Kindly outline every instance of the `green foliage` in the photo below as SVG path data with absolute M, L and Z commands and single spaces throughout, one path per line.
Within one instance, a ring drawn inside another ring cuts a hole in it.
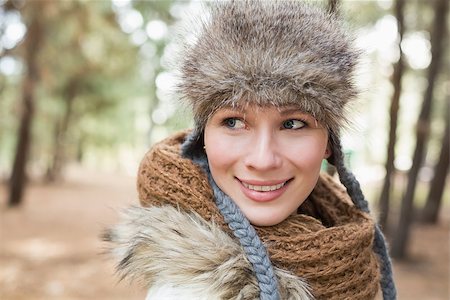
M 89 141 L 95 145 L 113 147 L 122 139 L 132 139 L 132 115 L 125 108 L 139 94 L 137 70 L 138 62 L 137 48 L 129 42 L 129 36 L 120 30 L 110 3 L 105 1 L 88 2 L 84 1 L 55 1 L 49 3 L 43 18 L 45 29 L 42 54 L 39 58 L 39 65 L 41 77 L 37 100 L 37 113 L 33 125 L 33 161 L 44 167 L 51 161 L 56 142 L 61 142 L 66 152 L 71 153 L 81 139 Z M 21 87 L 18 82 L 2 75 L 1 81 L 6 86 L 2 94 L 0 118 L 0 136 L 2 147 L 2 164 L 10 163 L 15 144 L 15 139 L 21 107 L 16 107 L 21 96 Z M 25 24 L 29 13 L 26 5 L 21 11 Z M 24 62 L 19 48 L 23 45 L 18 45 L 17 58 Z M 55 140 L 57 130 L 64 131 L 59 133 L 64 139 Z M 68 127 L 61 127 L 68 116 Z

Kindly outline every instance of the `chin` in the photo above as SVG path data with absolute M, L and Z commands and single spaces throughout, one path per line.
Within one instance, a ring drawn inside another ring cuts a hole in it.
M 285 220 L 288 217 L 276 216 L 272 215 L 268 216 L 260 215 L 255 215 L 251 216 L 247 216 L 248 219 L 252 225 L 257 226 L 264 227 L 273 226 L 278 224 Z

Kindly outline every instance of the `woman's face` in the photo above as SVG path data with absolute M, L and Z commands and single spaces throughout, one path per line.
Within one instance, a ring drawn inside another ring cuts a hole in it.
M 291 106 L 278 108 L 273 106 L 269 107 L 248 106 L 244 108 L 223 108 L 217 111 L 208 121 L 205 128 L 205 147 L 212 176 L 219 187 L 232 198 L 252 224 L 259 226 L 270 226 L 280 223 L 297 210 L 314 188 L 318 179 L 322 160 L 330 155 L 327 130 L 310 115 L 303 113 Z

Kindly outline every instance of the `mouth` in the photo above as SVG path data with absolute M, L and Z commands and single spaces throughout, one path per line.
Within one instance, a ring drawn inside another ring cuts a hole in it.
M 278 198 L 286 191 L 288 184 L 295 178 L 291 178 L 287 180 L 268 181 L 264 181 L 248 180 L 243 181 L 237 178 L 236 179 L 240 182 L 242 191 L 245 196 L 249 199 L 258 202 L 269 202 Z
M 242 185 L 246 188 L 250 190 L 261 192 L 265 192 L 274 191 L 279 189 L 283 187 L 288 181 L 283 182 L 278 184 L 272 185 L 254 185 L 241 181 Z

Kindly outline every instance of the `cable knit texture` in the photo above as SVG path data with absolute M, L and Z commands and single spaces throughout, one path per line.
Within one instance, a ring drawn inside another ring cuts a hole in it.
M 373 250 L 374 232 L 375 226 L 370 216 L 353 205 L 344 188 L 327 175 L 321 175 L 319 182 L 310 196 L 299 209 L 299 213 L 290 217 L 278 225 L 267 227 L 254 227 L 269 253 L 270 259 L 275 267 L 285 270 L 305 279 L 310 286 L 315 299 L 373 299 L 379 290 L 380 273 L 377 258 Z M 233 236 L 214 201 L 213 192 L 203 171 L 191 160 L 180 157 L 180 147 L 187 133 L 180 133 L 156 145 L 147 154 L 141 164 L 138 176 L 138 188 L 140 200 L 143 206 L 158 206 L 171 205 L 184 211 L 197 213 L 205 220 L 219 225 L 229 236 Z

